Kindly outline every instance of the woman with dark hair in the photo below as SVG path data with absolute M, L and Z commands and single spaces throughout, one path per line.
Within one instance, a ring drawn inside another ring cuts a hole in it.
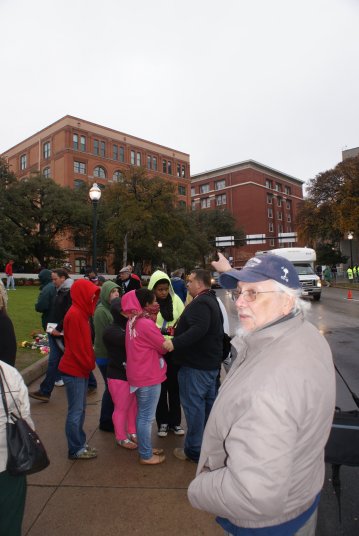
M 7 314 L 6 306 L 6 302 L 3 294 L 0 292 L 0 342 L 1 340 L 0 349 L 0 359 L 11 366 L 15 366 L 16 352 L 17 351 L 16 340 L 13 324 L 11 320 Z
M 127 293 L 122 297 L 122 308 L 128 319 L 126 330 L 126 346 L 127 364 L 126 368 L 127 378 L 130 385 L 130 392 L 135 392 L 137 401 L 137 413 L 136 424 L 139 456 L 141 464 L 158 465 L 166 460 L 162 449 L 152 449 L 151 436 L 151 430 L 161 390 L 161 384 L 166 378 L 166 362 L 161 356 L 166 353 L 163 347 L 165 339 L 155 324 L 159 309 L 154 292 L 145 288 L 141 288 Z
M 178 366 L 173 363 L 172 356 L 166 357 L 167 369 L 167 379 L 161 385 L 161 393 L 156 412 L 156 419 L 158 427 L 158 437 L 166 437 L 169 430 L 173 431 L 175 435 L 184 435 L 184 431 L 181 425 L 181 411 L 178 380 Z M 149 283 L 148 288 L 153 290 L 160 308 L 156 321 L 157 325 L 166 339 L 173 339 L 174 327 L 178 320 L 184 309 L 184 305 L 181 299 L 174 291 L 170 279 L 166 273 L 158 270 L 152 274 Z

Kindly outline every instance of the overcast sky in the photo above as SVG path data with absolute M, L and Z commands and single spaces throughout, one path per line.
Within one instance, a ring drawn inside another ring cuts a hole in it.
M 253 159 L 305 181 L 340 162 L 342 148 L 359 147 L 359 0 L 160 0 L 0 0 L 1 117 L 0 124 L 0 153 L 67 114 L 72 115 L 185 152 L 190 153 L 192 174 L 246 160 Z

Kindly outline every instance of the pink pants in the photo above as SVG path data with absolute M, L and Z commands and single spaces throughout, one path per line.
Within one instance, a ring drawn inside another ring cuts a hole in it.
M 127 438 L 127 434 L 136 434 L 136 424 L 137 406 L 136 393 L 130 393 L 130 384 L 126 381 L 108 378 L 108 388 L 114 404 L 114 411 L 112 415 L 112 418 L 114 426 L 116 440 L 123 440 Z

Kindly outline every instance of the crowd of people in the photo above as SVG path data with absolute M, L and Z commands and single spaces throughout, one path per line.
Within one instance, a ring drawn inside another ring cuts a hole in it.
M 300 283 L 293 265 L 284 258 L 272 255 L 258 256 L 249 260 L 242 270 L 234 270 L 222 254 L 212 265 L 221 274 L 219 280 L 223 288 L 231 289 L 240 324 L 232 341 L 235 357 L 221 388 L 219 379 L 224 353 L 224 335 L 229 326 L 224 306 L 211 288 L 211 275 L 207 270 L 193 269 L 184 283 L 182 272 L 174 272 L 170 278 L 163 270 L 156 270 L 145 287 L 128 266 L 121 269 L 115 281 L 102 281 L 94 271 L 73 282 L 66 269 L 40 272 L 42 285 L 36 307 L 49 334 L 50 354 L 47 372 L 37 391 L 30 392 L 30 397 L 48 403 L 59 375 L 65 386 L 68 405 L 65 429 L 69 459 L 86 460 L 97 458 L 97 449 L 88 444 L 84 428 L 89 383 L 96 363 L 105 382 L 100 411 L 99 429 L 113 433 L 118 447 L 138 452 L 141 465 L 158 465 L 165 461 L 164 449 L 152 446 L 152 427 L 156 420 L 158 437 L 166 437 L 170 432 L 184 437 L 183 448 L 176 448 L 173 453 L 178 460 L 197 464 L 196 476 L 189 486 L 188 497 L 193 507 L 212 513 L 226 534 L 245 536 L 314 536 L 318 504 L 324 479 L 324 447 L 330 431 L 335 405 L 335 380 L 331 351 L 323 336 L 305 318 L 306 304 L 300 298 Z M 4 486 L 11 486 L 19 499 L 11 509 L 20 513 L 25 498 L 24 483 L 18 492 L 6 471 L 6 453 L 4 447 L 4 415 L 0 410 L 0 521 L 3 506 L 8 504 Z M 29 419 L 27 394 L 15 370 L 14 379 L 19 385 L 19 396 Z M 3 299 L 0 297 L 0 332 L 9 321 Z M 1 359 L 9 364 L 10 349 Z M 183 409 L 185 424 L 181 419 Z

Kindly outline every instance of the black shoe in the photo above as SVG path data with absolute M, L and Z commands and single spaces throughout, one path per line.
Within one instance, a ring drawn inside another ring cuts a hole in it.
M 106 432 L 114 433 L 114 428 L 113 423 L 105 423 L 107 422 L 99 424 L 99 428 L 100 430 Z
M 31 397 L 31 398 L 45 402 L 49 402 L 50 398 L 50 395 L 46 395 L 39 390 L 34 392 L 29 393 L 29 397 Z

